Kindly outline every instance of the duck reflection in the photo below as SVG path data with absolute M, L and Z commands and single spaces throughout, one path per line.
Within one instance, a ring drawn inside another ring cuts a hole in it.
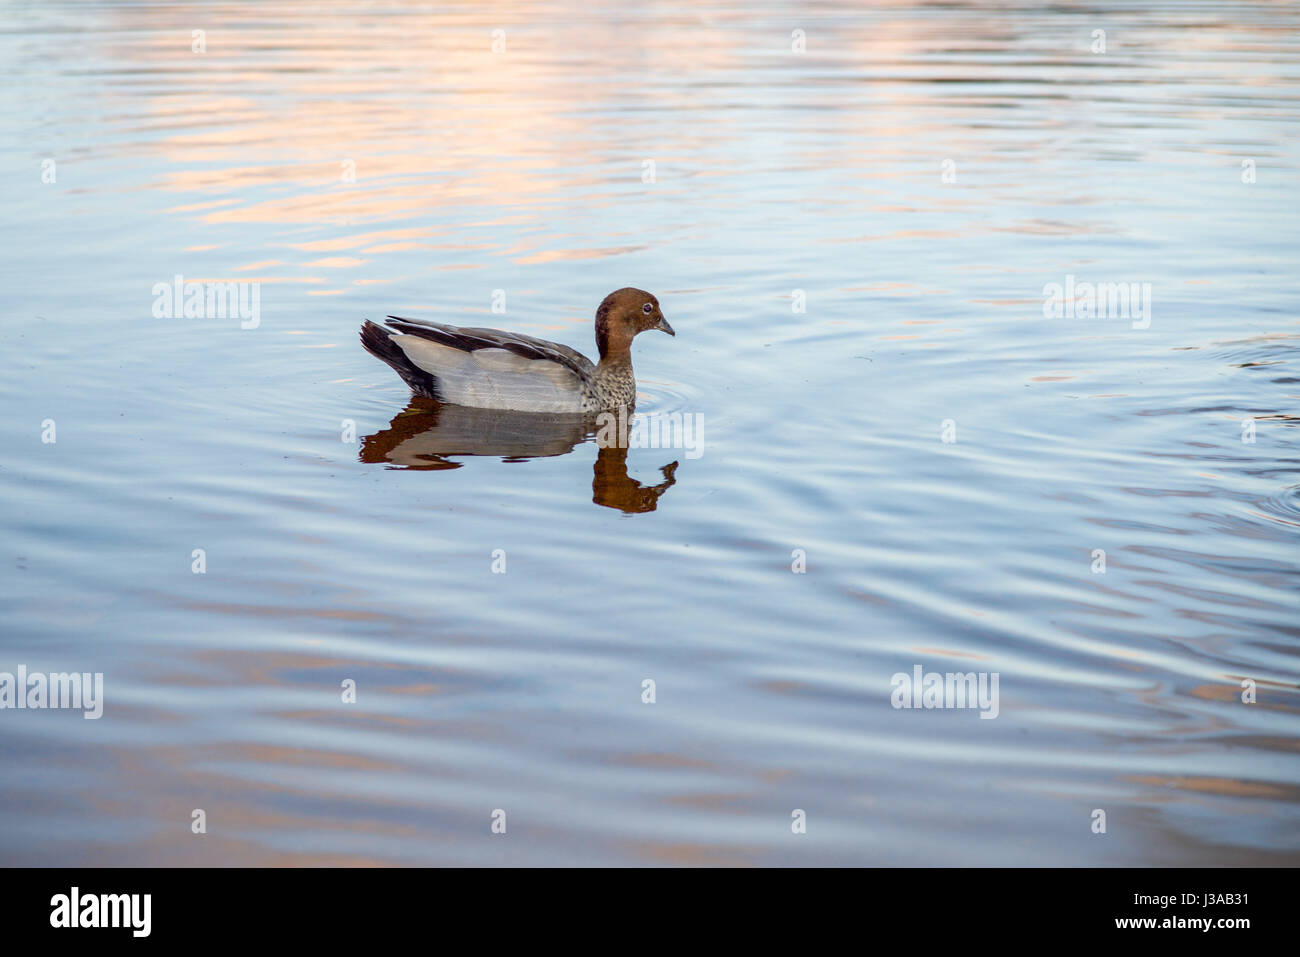
M 417 397 L 382 430 L 362 438 L 360 461 L 423 471 L 460 468 L 464 463 L 452 460 L 452 456 L 494 456 L 511 462 L 567 454 L 596 434 L 594 416 L 528 413 L 451 405 Z M 661 468 L 663 481 L 656 485 L 644 485 L 627 474 L 627 448 L 600 448 L 593 469 L 593 503 L 628 513 L 655 511 L 659 498 L 675 483 L 676 460 Z

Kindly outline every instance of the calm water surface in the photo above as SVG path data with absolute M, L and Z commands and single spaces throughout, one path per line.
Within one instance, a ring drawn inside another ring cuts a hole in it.
M 1300 864 L 1300 176 L 1300 14 L 1292 3 L 649 4 L 192 4 L 51 2 L 0 6 L 3 375 L 0 379 L 0 670 L 103 671 L 105 714 L 0 710 L 0 861 L 17 864 Z M 423 406 L 356 342 L 360 320 L 392 313 L 521 331 L 593 351 L 590 316 L 603 294 L 628 284 L 656 291 L 678 337 L 642 336 L 635 349 L 643 411 L 702 415 L 704 455 L 666 449 L 601 450 L 586 436 Z M 915 668 L 1000 674 L 1000 712 L 893 709 L 890 676 Z M 260 320 L 155 317 L 153 286 L 174 278 L 259 283 Z M 1043 318 L 1044 285 L 1074 281 L 1150 283 L 1150 319 Z M 193 809 L 206 811 L 207 835 L 190 833 Z

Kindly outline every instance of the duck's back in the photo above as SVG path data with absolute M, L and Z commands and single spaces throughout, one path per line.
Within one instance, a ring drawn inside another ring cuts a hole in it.
M 457 327 L 436 323 L 390 317 L 386 329 L 368 321 L 363 325 L 361 339 L 367 350 L 393 367 L 416 392 L 447 402 L 488 409 L 510 409 L 527 412 L 583 412 L 591 407 L 591 385 L 595 366 L 586 357 L 567 346 L 500 330 Z

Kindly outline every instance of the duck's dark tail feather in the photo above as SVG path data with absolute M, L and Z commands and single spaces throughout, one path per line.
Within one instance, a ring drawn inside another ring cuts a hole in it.
M 440 399 L 436 377 L 414 365 L 398 345 L 390 339 L 391 332 L 366 319 L 361 327 L 360 338 L 363 346 L 367 351 L 393 368 L 415 393 L 435 399 Z

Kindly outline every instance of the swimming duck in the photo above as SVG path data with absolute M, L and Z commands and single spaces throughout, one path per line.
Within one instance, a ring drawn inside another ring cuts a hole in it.
M 361 329 L 361 343 L 370 353 L 391 366 L 416 394 L 459 405 L 530 412 L 591 413 L 635 405 L 636 389 L 630 350 L 633 338 L 642 331 L 657 330 L 675 336 L 654 295 L 628 286 L 606 295 L 595 313 L 595 336 L 600 359 L 597 365 L 571 347 L 524 335 L 484 328 L 467 328 L 389 316 L 385 327 L 366 320 Z

